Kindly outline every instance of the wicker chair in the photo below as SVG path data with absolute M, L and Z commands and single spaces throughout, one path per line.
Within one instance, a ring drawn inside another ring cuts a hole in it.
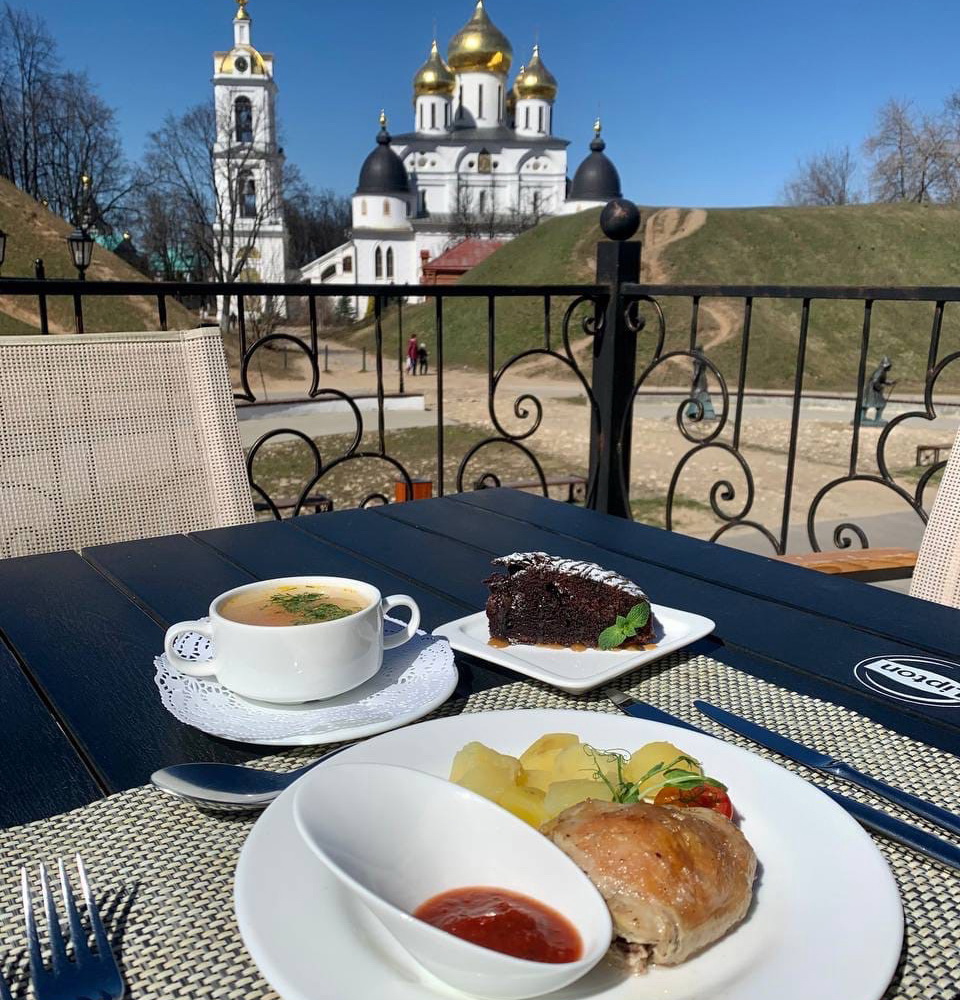
M 251 522 L 254 518 L 227 366 L 218 330 L 197 330 L 184 332 L 66 336 L 0 337 L 0 557 L 24 555 Z
M 960 609 L 960 433 L 958 433 L 943 473 L 936 497 L 924 533 L 910 591 L 913 596 Z
M 960 609 L 960 433 L 958 433 L 941 479 L 936 498 L 925 528 L 919 552 L 903 548 L 872 548 L 831 552 L 805 553 L 776 557 L 782 561 L 827 574 L 844 576 L 867 582 L 911 577 L 910 595 Z

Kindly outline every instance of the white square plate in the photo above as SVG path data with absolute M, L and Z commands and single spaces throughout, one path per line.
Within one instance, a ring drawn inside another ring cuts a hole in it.
M 486 612 L 482 611 L 444 624 L 434 630 L 432 634 L 447 638 L 452 648 L 489 661 L 572 693 L 584 692 L 638 667 L 684 647 L 711 633 L 716 625 L 712 620 L 696 614 L 653 604 L 651 608 L 660 626 L 655 648 L 647 650 L 634 649 L 603 651 L 596 649 L 578 651 L 520 644 L 499 648 L 489 645 L 490 636 Z

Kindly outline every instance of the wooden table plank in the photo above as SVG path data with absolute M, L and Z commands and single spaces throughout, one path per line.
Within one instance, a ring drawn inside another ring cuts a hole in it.
M 3 707 L 3 723 L 0 727 L 0 828 L 28 822 L 81 806 L 102 796 L 102 791 L 76 751 L 24 674 L 12 652 L 0 641 L 0 703 Z
M 812 574 L 774 559 L 635 523 L 628 532 L 621 519 L 515 491 L 491 489 L 456 495 L 453 501 L 517 519 L 524 524 L 531 519 L 551 530 L 708 581 L 768 600 L 772 600 L 882 635 L 892 635 L 904 642 L 950 657 L 960 657 L 960 611 L 840 577 Z M 465 529 L 481 530 L 468 518 L 464 517 Z
M 253 581 L 255 577 L 248 571 L 236 566 L 209 546 L 192 537 L 177 535 L 132 542 L 104 545 L 85 549 L 82 555 L 114 584 L 165 627 L 179 621 L 196 619 L 206 614 L 212 600 L 221 593 Z
M 199 760 L 244 761 L 263 754 L 264 750 L 210 738 L 177 722 L 163 708 L 155 686 L 153 660 L 163 647 L 163 628 L 77 554 L 67 552 L 0 561 L 0 590 L 4 595 L 0 628 L 104 788 L 113 792 L 145 783 L 153 770 L 171 763 Z
M 949 707 L 917 706 L 890 702 L 860 686 L 852 674 L 855 664 L 866 657 L 918 652 L 916 648 L 888 635 L 879 636 L 832 619 L 719 585 L 540 527 L 535 516 L 527 522 L 474 506 L 453 498 L 443 501 L 423 501 L 377 509 L 378 517 L 403 523 L 406 533 L 389 532 L 389 553 L 402 549 L 424 528 L 430 541 L 420 541 L 417 564 L 430 565 L 428 548 L 445 553 L 455 567 L 447 579 L 452 593 L 474 601 L 474 608 L 482 607 L 477 584 L 489 570 L 490 557 L 517 550 L 536 549 L 600 563 L 637 581 L 651 593 L 655 602 L 704 614 L 717 622 L 716 634 L 726 646 L 738 647 L 767 668 L 752 671 L 791 688 L 813 690 L 821 697 L 844 704 L 904 733 L 954 752 L 960 752 L 960 721 Z M 365 531 L 363 542 L 373 555 L 380 532 Z M 553 502 L 533 497 L 539 507 L 551 506 Z M 630 533 L 639 527 L 621 523 L 621 531 Z

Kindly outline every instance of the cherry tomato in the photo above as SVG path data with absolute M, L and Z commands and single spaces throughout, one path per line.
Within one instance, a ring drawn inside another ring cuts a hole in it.
M 694 807 L 708 808 L 718 812 L 730 820 L 733 816 L 733 808 L 731 800 L 724 789 L 709 785 L 699 785 L 688 789 L 681 789 L 674 786 L 667 786 L 661 789 L 655 797 L 654 804 L 659 806 Z

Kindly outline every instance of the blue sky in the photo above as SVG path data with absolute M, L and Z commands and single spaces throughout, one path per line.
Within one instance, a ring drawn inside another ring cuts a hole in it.
M 620 168 L 626 194 L 641 203 L 714 206 L 773 204 L 800 156 L 847 142 L 858 151 L 879 106 L 890 96 L 909 98 L 932 111 L 960 82 L 960 3 L 952 0 L 631 0 L 488 0 L 488 12 L 512 40 L 517 65 L 539 36 L 544 59 L 561 84 L 554 128 L 571 141 L 571 173 L 585 152 L 599 104 L 610 154 Z M 351 193 L 360 163 L 373 144 L 379 108 L 385 106 L 395 132 L 412 127 L 411 77 L 427 54 L 434 20 L 442 47 L 470 15 L 474 0 L 250 0 L 255 45 L 276 54 L 285 151 L 314 185 Z M 211 51 L 231 46 L 234 3 L 230 0 L 13 0 L 45 18 L 58 39 L 64 64 L 89 71 L 102 96 L 117 109 L 129 155 L 139 157 L 145 136 L 168 111 L 178 112 L 210 97 Z

